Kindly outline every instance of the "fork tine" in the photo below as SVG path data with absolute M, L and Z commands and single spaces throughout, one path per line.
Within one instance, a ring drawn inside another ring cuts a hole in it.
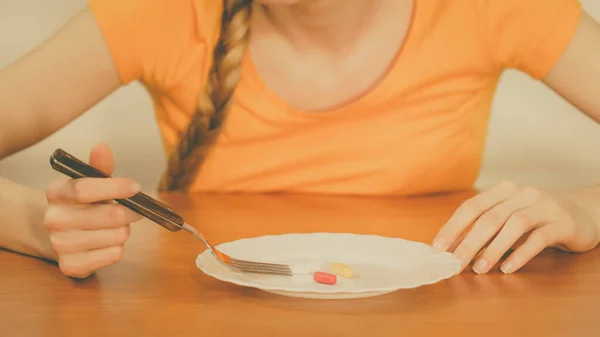
M 257 265 L 249 263 L 242 263 L 238 261 L 232 262 L 233 267 L 234 266 L 248 268 L 259 269 L 278 270 L 283 271 L 287 271 L 291 270 L 291 268 L 287 266 L 267 265 Z
M 232 264 L 233 267 L 249 269 L 265 270 L 276 271 L 285 272 L 289 272 L 292 270 L 289 268 L 276 268 L 262 267 L 258 267 L 250 265 L 236 264 Z
M 244 272 L 253 273 L 268 274 L 287 275 L 287 276 L 294 275 L 290 272 L 292 271 L 274 270 L 263 269 L 249 268 L 243 268 L 239 267 L 238 269 Z
M 276 269 L 272 268 L 259 268 L 250 266 L 238 265 L 232 265 L 232 267 L 247 270 L 261 270 L 267 272 L 290 274 L 292 273 L 291 269 L 287 268 L 280 268 Z
M 291 272 L 291 269 L 289 268 L 273 268 L 259 267 L 255 267 L 250 265 L 246 265 L 234 264 L 231 266 L 238 268 L 258 270 L 265 270 L 281 272 Z
M 276 272 L 267 271 L 257 270 L 252 270 L 238 269 L 241 271 L 245 273 L 254 274 L 273 275 L 287 276 L 291 276 L 294 275 L 290 273 Z
M 201 240 L 217 260 L 226 265 L 245 272 L 255 273 L 284 275 L 291 276 L 293 273 L 290 266 L 283 264 L 279 264 L 258 262 L 235 259 L 223 253 L 209 243 L 207 239 L 193 227 L 185 224 L 182 228 Z
M 224 263 L 229 266 L 240 270 L 245 272 L 266 274 L 270 274 L 285 275 L 289 276 L 293 275 L 293 273 L 288 265 L 280 264 L 266 263 L 249 261 L 232 258 L 216 249 L 215 248 L 213 252 L 216 258 Z
M 266 263 L 250 261 L 242 260 L 231 258 L 231 262 L 241 264 L 250 265 L 258 267 L 277 268 L 289 268 L 289 266 L 287 265 L 282 264 Z

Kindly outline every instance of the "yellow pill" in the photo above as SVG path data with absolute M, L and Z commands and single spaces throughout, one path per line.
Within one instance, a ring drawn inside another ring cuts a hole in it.
M 352 278 L 353 274 L 353 269 L 346 265 L 341 263 L 333 263 L 332 266 L 332 272 L 337 275 L 341 276 L 345 278 Z

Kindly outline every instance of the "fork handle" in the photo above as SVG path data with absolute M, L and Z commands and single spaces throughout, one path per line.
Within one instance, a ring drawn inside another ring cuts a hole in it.
M 128 199 L 116 199 L 115 201 L 147 218 L 152 221 L 173 232 L 181 230 L 184 223 L 184 219 L 166 205 L 141 192 Z M 62 149 L 57 149 L 50 158 L 50 163 L 53 169 L 74 179 L 87 177 L 92 178 L 110 178 L 110 176 L 105 174 L 71 155 Z

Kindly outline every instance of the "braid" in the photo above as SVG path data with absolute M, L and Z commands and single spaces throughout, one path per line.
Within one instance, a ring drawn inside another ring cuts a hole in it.
M 196 176 L 200 167 L 219 136 L 228 113 L 233 93 L 240 78 L 243 58 L 249 39 L 251 7 L 252 0 L 223 0 L 223 12 L 220 38 L 215 47 L 213 64 L 204 89 L 199 98 L 197 110 L 192 118 L 186 131 L 181 138 L 177 147 L 173 149 L 168 159 L 167 170 L 161 180 L 160 187 L 161 191 L 184 190 L 189 188 Z

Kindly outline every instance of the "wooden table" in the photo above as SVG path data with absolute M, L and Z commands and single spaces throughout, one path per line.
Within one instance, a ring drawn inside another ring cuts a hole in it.
M 301 300 L 277 296 L 220 282 L 204 275 L 195 267 L 195 257 L 205 248 L 187 233 L 171 233 L 148 221 L 134 225 L 123 262 L 105 269 L 83 281 L 75 281 L 63 276 L 55 265 L 7 252 L 0 252 L 0 324 L 2 337 L 69 336 L 357 336 L 600 336 L 600 249 L 580 256 L 550 251 L 545 252 L 517 274 L 506 276 L 496 271 L 488 275 L 477 275 L 469 271 L 437 284 L 369 299 L 338 301 Z M 317 231 L 373 233 L 429 242 L 443 223 L 470 193 L 417 199 L 393 199 L 283 195 L 246 196 L 242 195 L 194 196 L 169 195 L 163 198 L 216 243 L 268 234 Z

